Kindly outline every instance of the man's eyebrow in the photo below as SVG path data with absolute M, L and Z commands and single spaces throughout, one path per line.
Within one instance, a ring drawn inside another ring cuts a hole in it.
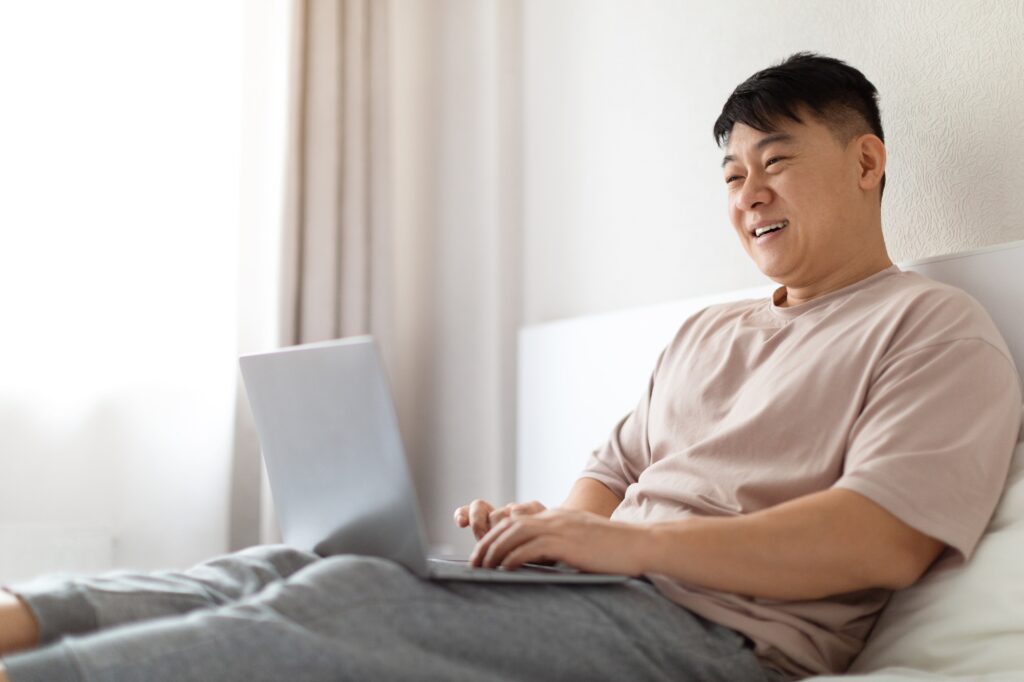
M 760 140 L 755 145 L 755 150 L 759 151 L 770 144 L 778 142 L 789 142 L 793 141 L 793 136 L 785 132 L 778 132 L 766 136 Z M 721 165 L 723 169 L 729 163 L 735 160 L 734 155 L 726 155 L 723 159 Z

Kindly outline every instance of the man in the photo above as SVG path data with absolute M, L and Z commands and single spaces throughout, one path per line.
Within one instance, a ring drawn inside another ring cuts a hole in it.
M 845 670 L 859 650 L 892 591 L 912 585 L 945 549 L 953 562 L 966 560 L 985 527 L 1002 489 L 1020 420 L 1019 378 L 1004 342 L 981 307 L 964 293 L 895 268 L 885 252 L 880 213 L 886 157 L 874 88 L 861 73 L 837 60 L 801 53 L 743 82 L 728 99 L 713 132 L 727 151 L 722 166 L 731 222 L 742 244 L 762 272 L 782 285 L 770 300 L 715 305 L 688 319 L 658 361 L 647 392 L 634 412 L 617 425 L 607 445 L 595 453 L 562 509 L 538 513 L 537 505 L 519 510 L 515 520 L 479 501 L 456 512 L 459 525 L 471 524 L 480 539 L 472 558 L 481 565 L 514 567 L 538 559 L 558 559 L 591 571 L 647 575 L 673 602 L 750 637 L 762 662 L 793 677 Z
M 592 457 L 561 508 L 546 510 L 538 502 L 495 509 L 481 499 L 455 511 L 455 522 L 475 532 L 474 565 L 515 569 L 524 562 L 560 560 L 585 570 L 637 576 L 616 586 L 488 585 L 423 581 L 384 560 L 347 556 L 323 558 L 283 548 L 259 548 L 209 562 L 183 574 L 130 575 L 18 585 L 0 603 L 0 652 L 53 644 L 5 659 L 12 681 L 97 679 L 631 679 L 778 680 L 846 670 L 892 591 L 912 585 L 943 553 L 953 563 L 968 559 L 997 502 L 1020 424 L 1021 385 L 1005 345 L 983 309 L 964 293 L 899 270 L 887 257 L 879 218 L 886 158 L 874 87 L 858 71 L 835 59 L 801 53 L 748 79 L 730 96 L 716 124 L 733 228 L 760 270 L 781 285 L 771 298 L 713 306 L 688 319 L 657 360 L 648 390 Z

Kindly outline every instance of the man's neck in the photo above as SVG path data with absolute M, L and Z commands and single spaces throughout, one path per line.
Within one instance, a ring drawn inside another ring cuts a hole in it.
M 886 253 L 856 269 L 836 273 L 808 285 L 796 287 L 787 285 L 783 287 L 783 294 L 777 297 L 776 306 L 781 307 L 794 307 L 856 283 L 892 266 L 892 263 Z

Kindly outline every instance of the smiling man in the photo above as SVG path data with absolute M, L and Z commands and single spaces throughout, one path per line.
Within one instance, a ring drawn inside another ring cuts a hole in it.
M 808 104 L 794 105 L 792 113 L 772 126 L 778 130 L 769 133 L 752 126 L 766 123 L 738 118 L 731 130 L 718 132 L 730 151 L 723 159 L 723 170 L 729 193 L 729 216 L 743 246 L 765 276 L 784 284 L 785 306 L 795 306 L 861 280 L 892 265 L 887 254 L 881 226 L 880 207 L 886 155 L 876 111 L 873 124 L 862 118 L 860 122 L 833 102 L 819 118 Z
M 0 653 L 23 652 L 5 659 L 12 682 L 39 680 L 474 679 L 701 680 L 768 682 L 846 670 L 891 594 L 914 583 L 941 556 L 953 564 L 968 560 L 998 501 L 1021 420 L 1020 380 L 1004 343 L 985 311 L 963 292 L 899 270 L 887 256 L 880 219 L 886 155 L 874 88 L 860 72 L 835 59 L 800 53 L 753 76 L 733 91 L 715 125 L 731 222 L 743 247 L 761 270 L 780 285 L 771 298 L 712 306 L 687 319 L 658 358 L 646 392 L 589 459 L 563 506 L 550 510 L 535 502 L 496 508 L 481 499 L 454 511 L 457 525 L 471 527 L 478 541 L 470 560 L 479 567 L 515 569 L 530 561 L 559 561 L 584 570 L 634 576 L 620 585 L 504 585 L 423 580 L 387 560 L 347 555 L 324 558 L 284 547 L 262 547 L 216 559 L 186 572 L 44 580 L 0 592 Z
M 749 637 L 762 664 L 792 678 L 847 669 L 892 592 L 913 584 L 944 552 L 953 563 L 969 558 L 998 501 L 1020 424 L 1021 398 L 1018 375 L 1002 338 L 983 309 L 964 292 L 900 270 L 888 258 L 880 219 L 887 156 L 874 87 L 860 72 L 839 60 L 803 53 L 751 76 L 732 93 L 713 129 L 725 153 L 722 166 L 730 220 L 744 249 L 765 275 L 781 285 L 770 298 L 710 306 L 685 322 L 656 363 L 646 394 L 593 455 L 567 501 L 559 509 L 543 510 L 537 505 L 495 512 L 482 500 L 457 511 L 457 523 L 474 526 L 479 539 L 471 560 L 481 565 L 515 568 L 523 562 L 554 559 L 593 571 L 643 575 L 676 604 Z

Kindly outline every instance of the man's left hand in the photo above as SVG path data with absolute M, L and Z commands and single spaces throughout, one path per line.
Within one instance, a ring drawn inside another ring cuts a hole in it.
M 559 561 L 586 572 L 638 575 L 642 572 L 640 558 L 644 534 L 643 526 L 612 521 L 595 513 L 555 508 L 531 515 L 512 514 L 495 525 L 479 540 L 469 559 L 471 565 L 491 568 L 500 567 L 513 571 L 528 562 Z

